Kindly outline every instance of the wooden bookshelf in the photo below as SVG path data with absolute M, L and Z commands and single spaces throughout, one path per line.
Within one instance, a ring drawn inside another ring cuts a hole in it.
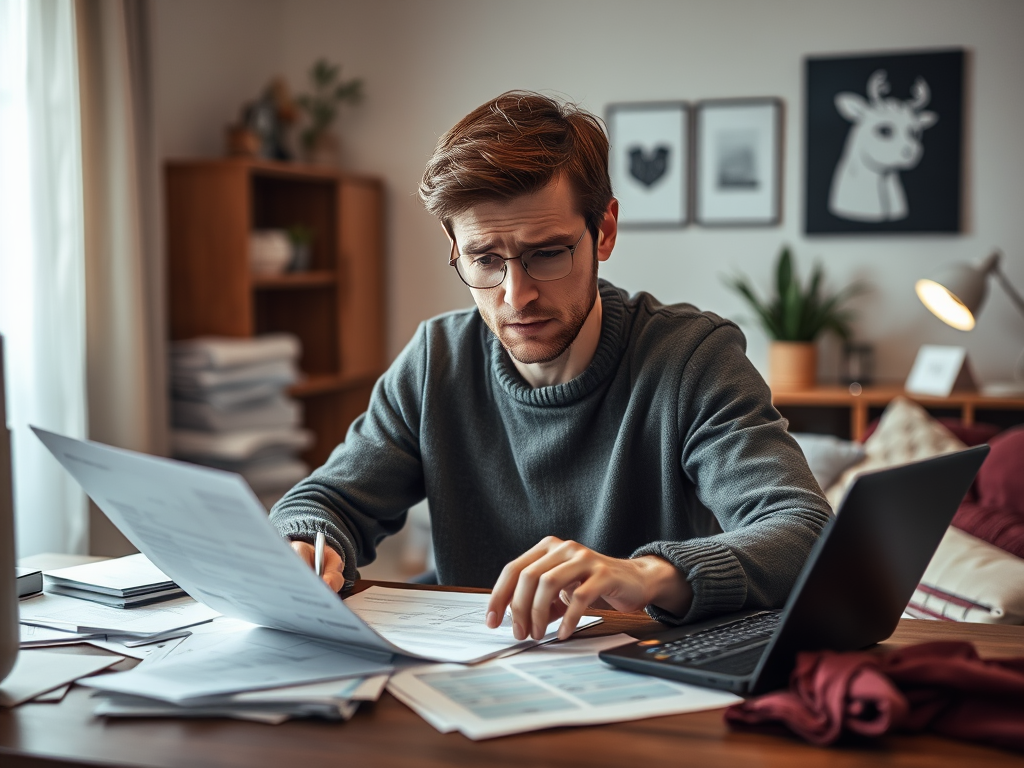
M 1002 397 L 988 396 L 975 392 L 956 392 L 947 397 L 927 396 L 907 393 L 901 384 L 890 384 L 863 388 L 858 391 L 842 385 L 819 386 L 812 389 L 796 391 L 773 392 L 773 402 L 785 416 L 790 408 L 813 409 L 837 409 L 848 411 L 849 437 L 855 440 L 861 439 L 874 412 L 882 410 L 894 397 L 903 396 L 919 404 L 928 410 L 955 415 L 966 424 L 973 424 L 978 418 L 979 413 L 992 412 L 1010 412 L 1019 413 L 1020 421 L 1024 421 L 1024 397 Z
M 372 383 L 386 368 L 383 186 L 378 179 L 296 164 L 235 159 L 169 161 L 165 167 L 168 251 L 170 335 L 174 340 L 206 335 L 245 337 L 280 331 L 296 334 L 303 344 L 300 366 L 305 378 L 289 392 L 304 401 L 305 425 L 316 434 L 315 444 L 303 457 L 314 466 L 322 463 L 341 439 L 353 419 L 366 408 Z M 274 275 L 252 274 L 249 268 L 249 233 L 254 229 L 288 228 L 298 224 L 313 231 L 310 270 Z

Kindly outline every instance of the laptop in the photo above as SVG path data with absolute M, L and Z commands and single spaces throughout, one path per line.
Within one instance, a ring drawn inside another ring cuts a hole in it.
M 782 611 L 747 611 L 661 632 L 638 642 L 600 652 L 600 658 L 616 667 L 693 684 L 751 695 L 786 686 L 798 652 L 822 650 L 845 651 L 861 649 L 890 637 L 990 447 L 982 446 L 858 476 L 810 553 Z

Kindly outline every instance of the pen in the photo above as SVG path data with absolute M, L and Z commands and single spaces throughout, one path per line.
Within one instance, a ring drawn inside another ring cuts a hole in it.
M 322 578 L 324 573 L 324 562 L 325 534 L 321 531 L 316 532 L 315 547 L 315 569 L 317 576 Z

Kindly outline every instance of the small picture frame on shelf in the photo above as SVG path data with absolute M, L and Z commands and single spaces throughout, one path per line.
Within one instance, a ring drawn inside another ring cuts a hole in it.
M 705 226 L 771 226 L 781 223 L 782 159 L 782 102 L 779 98 L 709 99 L 696 104 L 695 111 L 695 222 Z
M 610 172 L 613 193 L 620 203 L 619 226 L 636 228 L 685 227 L 689 221 L 689 156 L 690 110 L 687 102 L 667 102 L 614 103 L 607 107 L 607 122 L 610 140 Z

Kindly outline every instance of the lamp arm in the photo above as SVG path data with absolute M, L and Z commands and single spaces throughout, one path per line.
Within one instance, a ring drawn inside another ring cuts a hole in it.
M 1016 306 L 1019 311 L 1024 315 L 1024 298 L 1012 285 L 997 264 L 993 267 L 992 272 Z

